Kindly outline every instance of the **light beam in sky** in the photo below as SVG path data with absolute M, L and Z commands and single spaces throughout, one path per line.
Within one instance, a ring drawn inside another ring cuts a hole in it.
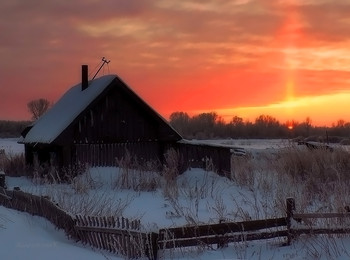
M 349 97 L 350 89 L 350 0 L 200 0 L 176 1 L 164 0 L 155 1 L 105 0 L 45 1 L 40 5 L 33 5 L 26 1 L 1 0 L 0 7 L 0 118 L 8 120 L 30 119 L 25 105 L 31 100 L 43 97 L 54 103 L 72 86 L 80 82 L 80 64 L 88 64 L 92 69 L 104 55 L 111 60 L 110 72 L 119 76 L 138 94 L 158 112 L 167 119 L 172 112 L 181 111 L 193 115 L 199 112 L 215 112 L 229 120 L 235 116 L 251 120 L 263 113 L 273 116 L 281 122 L 295 119 L 299 121 L 309 116 L 314 124 L 330 124 L 340 119 L 350 122 L 350 115 L 344 112 L 350 110 L 350 103 L 342 98 Z

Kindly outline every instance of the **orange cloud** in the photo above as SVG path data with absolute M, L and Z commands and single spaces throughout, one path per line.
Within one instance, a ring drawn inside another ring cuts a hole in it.
M 2 36 L 0 40 L 0 119 L 27 119 L 31 116 L 26 112 L 26 103 L 34 98 L 44 97 L 54 102 L 71 86 L 80 81 L 80 64 L 89 64 L 91 71 L 104 55 L 111 60 L 109 71 L 117 74 L 158 111 L 165 116 L 175 111 L 195 112 L 200 111 L 232 111 L 246 107 L 264 107 L 305 98 L 332 96 L 349 90 L 350 52 L 348 48 L 350 33 L 350 3 L 345 0 L 272 1 L 264 0 L 212 0 L 176 2 L 168 0 L 153 1 L 105 0 L 77 0 L 71 3 L 56 0 L 44 1 L 39 4 L 17 0 L 2 0 L 0 4 L 0 28 Z M 316 111 L 312 117 L 322 120 L 322 111 Z M 334 116 L 334 122 L 343 115 L 338 111 Z

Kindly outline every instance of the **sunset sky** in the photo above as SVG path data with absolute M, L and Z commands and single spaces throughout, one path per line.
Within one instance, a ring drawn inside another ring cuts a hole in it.
M 90 72 L 94 70 L 104 56 L 111 61 L 100 74 L 115 73 L 166 119 L 174 111 L 183 111 L 191 115 L 215 111 L 229 122 L 234 115 L 252 121 L 261 114 L 274 116 L 282 123 L 290 119 L 301 122 L 310 117 L 313 125 L 330 125 L 341 119 L 350 122 L 350 0 L 189 0 L 185 1 L 165 0 L 78 0 L 71 1 L 54 0 L 0 0 L 0 119 L 13 120 L 31 119 L 26 104 L 32 99 L 45 98 L 54 103 L 71 87 L 80 82 L 81 64 L 88 64 Z

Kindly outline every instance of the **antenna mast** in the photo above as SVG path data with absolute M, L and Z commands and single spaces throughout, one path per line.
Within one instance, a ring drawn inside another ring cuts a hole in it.
M 106 60 L 104 56 L 102 59 L 102 63 L 100 67 L 97 71 L 95 75 L 93 76 L 92 80 L 95 78 L 104 65 L 109 63 L 110 61 L 111 60 Z

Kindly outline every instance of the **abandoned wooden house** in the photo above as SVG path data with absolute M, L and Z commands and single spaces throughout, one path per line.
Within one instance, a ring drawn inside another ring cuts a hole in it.
M 78 163 L 87 163 L 93 166 L 112 166 L 116 165 L 117 160 L 125 156 L 126 150 L 140 161 L 147 161 L 156 160 L 163 164 L 166 151 L 171 148 L 176 149 L 181 155 L 186 166 L 190 161 L 200 161 L 204 158 L 212 158 L 214 165 L 219 172 L 230 171 L 230 149 L 187 143 L 167 122 L 116 75 L 108 75 L 88 81 L 87 65 L 82 65 L 82 82 L 68 90 L 56 104 L 32 125 L 26 128 L 22 133 L 21 143 L 25 144 L 25 158 L 27 165 L 32 165 L 36 162 L 60 167 L 74 165 Z

